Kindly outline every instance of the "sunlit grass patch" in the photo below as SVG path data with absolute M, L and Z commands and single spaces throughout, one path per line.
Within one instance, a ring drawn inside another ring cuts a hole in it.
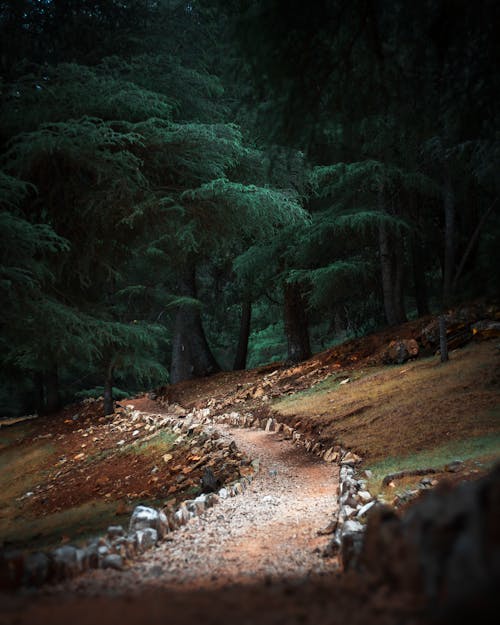
M 5 449 L 0 452 L 0 507 L 12 504 L 15 499 L 35 487 L 45 475 L 45 468 L 57 454 L 55 447 L 52 443 L 45 441 L 40 441 L 32 444 L 29 448 L 20 450 L 16 447 Z
M 116 515 L 117 502 L 91 501 L 79 506 L 42 516 L 23 516 L 7 526 L 2 533 L 2 539 L 8 547 L 36 549 L 55 546 L 70 539 L 73 544 L 77 544 L 88 538 L 102 533 L 109 525 L 121 524 L 126 528 L 128 522 L 129 514 Z
M 304 429 L 326 444 L 339 444 L 355 451 L 368 463 L 378 462 L 390 457 L 395 458 L 410 457 L 452 442 L 498 435 L 500 431 L 500 389 L 495 375 L 498 365 L 498 352 L 493 344 L 480 344 L 452 352 L 450 363 L 441 364 L 438 357 L 423 358 L 412 362 L 388 367 L 364 368 L 357 378 L 350 372 L 339 372 L 308 392 L 291 395 L 273 405 L 275 410 L 293 423 L 299 421 Z M 342 385 L 338 382 L 350 376 L 352 381 Z
M 37 426 L 32 420 L 19 423 L 15 423 L 11 425 L 2 425 L 0 428 L 0 452 L 13 445 L 18 444 L 33 434 Z
M 165 452 L 171 449 L 175 441 L 178 438 L 179 434 L 168 430 L 161 430 L 151 438 L 145 441 L 138 441 L 126 447 L 123 451 L 127 451 L 139 454 L 146 455 L 153 453 L 157 453 L 158 451 Z
M 400 471 L 428 468 L 441 469 L 447 464 L 456 460 L 463 461 L 475 459 L 482 464 L 490 464 L 500 460 L 500 433 L 460 440 L 454 440 L 433 448 L 406 456 L 394 457 L 389 457 L 371 464 L 366 464 L 363 468 L 370 469 L 373 473 L 373 480 L 382 480 L 386 475 Z

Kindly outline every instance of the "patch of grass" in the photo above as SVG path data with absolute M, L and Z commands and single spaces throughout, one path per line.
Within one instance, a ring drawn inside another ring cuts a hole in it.
M 0 508 L 6 505 L 11 505 L 13 500 L 39 484 L 46 474 L 45 466 L 58 455 L 52 443 L 45 441 L 35 443 L 28 448 L 24 449 L 15 448 L 3 450 L 0 454 Z
M 403 457 L 389 457 L 383 460 L 364 466 L 374 473 L 373 479 L 383 479 L 386 475 L 400 471 L 427 468 L 441 468 L 448 463 L 456 460 L 465 461 L 473 459 L 482 460 L 485 464 L 500 459 L 500 433 L 460 440 L 455 440 L 428 450 Z
M 0 428 L 0 452 L 13 445 L 18 444 L 32 435 L 38 425 L 30 421 L 13 423 L 12 425 L 2 425 Z
M 374 374 L 379 369 L 373 369 L 368 371 L 355 371 L 347 373 L 345 372 L 336 372 L 316 384 L 310 388 L 285 397 L 276 399 L 273 403 L 273 408 L 280 410 L 288 410 L 296 404 L 313 397 L 341 390 L 345 385 L 340 383 L 349 377 L 349 384 L 355 381 Z
M 499 363 L 499 352 L 492 343 L 483 343 L 452 352 L 450 361 L 443 366 L 437 357 L 423 358 L 416 361 L 389 367 L 366 368 L 359 372 L 359 378 L 340 386 L 337 379 L 330 378 L 310 392 L 292 395 L 273 405 L 274 410 L 293 420 L 300 420 L 305 432 L 311 432 L 326 444 L 336 443 L 355 451 L 369 464 L 391 458 L 411 457 L 451 442 L 500 435 L 500 395 L 498 386 L 494 382 Z
M 11 523 L 7 529 L 1 533 L 6 547 L 32 550 L 56 546 L 70 538 L 72 544 L 78 545 L 88 538 L 104 533 L 109 525 L 121 524 L 126 528 L 128 523 L 129 515 L 116 516 L 117 502 L 92 501 L 76 507 L 44 516 L 18 518 L 15 523 Z
M 178 435 L 167 430 L 162 430 L 147 440 L 136 440 L 120 447 L 114 447 L 102 450 L 94 454 L 87 457 L 82 466 L 93 465 L 97 463 L 102 462 L 110 458 L 119 454 L 127 454 L 131 453 L 139 455 L 149 455 L 153 453 L 158 453 L 158 451 L 165 453 L 171 449 Z
M 161 430 L 152 438 L 146 441 L 139 441 L 127 447 L 125 451 L 130 451 L 137 454 L 148 455 L 151 453 L 157 453 L 158 451 L 167 452 L 172 448 L 173 444 L 178 436 L 176 433 L 166 430 Z

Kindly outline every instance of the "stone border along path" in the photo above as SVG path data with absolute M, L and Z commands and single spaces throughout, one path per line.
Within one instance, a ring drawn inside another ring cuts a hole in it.
M 133 511 L 127 535 L 121 526 L 109 526 L 106 538 L 95 539 L 82 550 L 69 546 L 61 547 L 49 554 L 36 553 L 6 564 L 22 585 L 42 585 L 46 580 L 64 582 L 47 592 L 57 592 L 62 588 L 99 594 L 104 587 L 113 592 L 140 592 L 139 580 L 147 580 L 150 586 L 187 584 L 200 586 L 247 580 L 302 576 L 312 573 L 321 573 L 336 567 L 336 563 L 328 563 L 323 557 L 335 555 L 340 548 L 342 558 L 347 560 L 351 551 L 359 547 L 364 527 L 360 522 L 375 502 L 365 488 L 365 482 L 354 479 L 354 466 L 362 459 L 338 446 L 326 449 L 319 443 L 303 437 L 301 432 L 271 418 L 260 420 L 249 414 L 232 413 L 210 416 L 210 409 L 194 410 L 183 417 L 162 416 L 131 410 L 134 416 L 186 434 L 211 433 L 215 439 L 222 437 L 226 442 L 218 442 L 236 453 L 235 438 L 243 452 L 251 457 L 263 455 L 264 467 L 258 487 L 249 489 L 255 472 L 259 469 L 260 460 L 251 461 L 248 473 L 237 481 L 222 487 L 217 494 L 211 493 L 183 502 L 176 511 L 167 516 L 161 511 L 139 506 Z M 305 463 L 303 455 L 291 451 L 289 442 L 324 461 Z M 103 568 L 71 582 L 63 581 L 91 570 Z M 318 536 L 332 533 L 333 537 L 326 547 Z M 230 499 L 248 489 L 252 491 L 236 503 Z M 240 434 L 239 428 L 257 428 L 265 431 Z M 161 542 L 160 546 L 145 557 L 140 555 Z M 124 562 L 140 558 L 123 572 Z M 325 529 L 325 520 L 331 521 Z
M 21 551 L 0 552 L 0 589 L 12 589 L 24 586 L 30 587 L 59 582 L 78 576 L 92 569 L 109 569 L 122 570 L 125 564 L 156 545 L 174 531 L 183 526 L 192 518 L 218 503 L 221 497 L 232 497 L 243 492 L 252 481 L 257 465 L 244 457 L 239 463 L 248 465 L 247 475 L 221 488 L 218 495 L 214 493 L 202 494 L 195 499 L 182 502 L 178 508 L 167 513 L 141 505 L 136 507 L 131 517 L 127 534 L 122 526 L 109 526 L 105 536 L 97 537 L 80 547 L 67 545 L 45 552 L 40 551 L 27 554 Z M 198 445 L 210 453 L 211 449 L 223 450 L 223 457 L 239 457 L 238 449 L 231 439 L 221 439 L 220 434 L 215 428 L 187 419 L 137 411 L 128 405 L 127 410 L 132 421 L 142 420 L 156 431 L 168 427 L 181 438 L 189 437 L 191 447 Z
M 214 416 L 209 422 L 215 424 L 228 424 L 234 427 L 254 427 L 261 428 L 268 432 L 283 433 L 284 438 L 289 440 L 297 447 L 301 447 L 307 452 L 315 455 L 328 463 L 337 463 L 340 467 L 337 492 L 337 509 L 329 525 L 322 533 L 333 533 L 333 537 L 325 549 L 323 556 L 333 556 L 339 553 L 341 565 L 346 565 L 360 550 L 364 532 L 367 513 L 377 502 L 384 503 L 383 499 L 376 499 L 366 488 L 366 480 L 355 478 L 355 466 L 363 460 L 360 456 L 337 445 L 327 448 L 320 443 L 304 436 L 299 430 L 277 421 L 273 418 L 261 419 L 256 418 L 250 413 L 232 412 Z M 200 415 L 207 420 L 211 412 L 209 408 L 199 411 Z M 371 472 L 365 471 L 366 477 L 371 477 Z

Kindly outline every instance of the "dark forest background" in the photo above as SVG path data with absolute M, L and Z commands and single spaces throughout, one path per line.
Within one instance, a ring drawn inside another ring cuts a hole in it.
M 0 293 L 1 358 L 0 413 L 49 412 L 75 398 L 105 394 L 106 403 L 148 387 L 280 359 L 293 363 L 340 341 L 478 297 L 497 298 L 500 290 L 499 117 L 500 3 L 495 0 L 326 0 L 313 2 L 273 0 L 179 1 L 0 0 Z

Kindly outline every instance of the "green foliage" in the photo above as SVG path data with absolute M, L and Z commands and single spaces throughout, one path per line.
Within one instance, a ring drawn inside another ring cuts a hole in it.
M 177 310 L 196 315 L 225 364 L 233 360 L 242 301 L 253 303 L 249 365 L 286 357 L 287 345 L 282 318 L 285 287 L 289 282 L 301 286 L 316 346 L 375 328 L 383 321 L 383 266 L 399 289 L 399 304 L 414 307 L 420 279 L 420 299 L 439 302 L 445 234 L 455 256 L 453 271 L 465 257 L 456 281 L 457 297 L 498 293 L 498 116 L 494 107 L 497 89 L 493 0 L 479 8 L 462 3 L 456 7 L 442 1 L 420 5 L 392 0 L 374 7 L 367 0 L 333 1 L 310 8 L 300 3 L 284 10 L 282 0 L 205 0 L 197 2 L 146 2 L 48 3 L 0 3 L 1 62 L 0 108 L 0 294 L 7 303 L 2 307 L 1 370 L 10 389 L 18 386 L 25 406 L 31 410 L 40 379 L 47 395 L 50 373 L 58 372 L 65 400 L 83 388 L 99 387 L 110 371 L 125 391 L 167 380 L 166 366 L 175 340 Z M 454 216 L 451 235 L 446 228 L 443 207 L 445 177 L 452 192 Z M 186 275 L 198 276 L 190 292 L 182 283 Z
M 285 360 L 287 351 L 286 339 L 282 323 L 278 323 L 269 325 L 261 330 L 251 334 L 249 344 L 248 367 L 254 367 L 263 364 Z
M 84 117 L 101 119 L 106 121 L 117 120 L 126 120 L 135 122 L 154 117 L 170 120 L 175 104 L 168 97 L 154 91 L 149 91 L 133 83 L 105 74 L 100 69 L 65 63 L 53 68 L 49 67 L 40 68 L 37 74 L 29 74 L 21 77 L 10 86 L 1 108 L 1 127 L 4 132 L 15 133 L 26 130 L 36 129 L 40 124 Z
M 353 283 L 358 285 L 358 289 L 363 285 L 365 277 L 369 272 L 369 261 L 358 258 L 351 258 L 348 260 L 338 260 L 326 266 L 313 269 L 305 269 L 291 270 L 288 275 L 287 281 L 292 282 L 303 282 L 307 281 L 311 286 L 311 294 L 309 300 L 312 306 L 320 307 L 325 304 L 328 300 L 337 299 L 345 299 L 354 294 L 355 290 Z
M 97 399 L 103 396 L 104 390 L 104 386 L 97 386 L 95 387 L 81 390 L 75 393 L 75 397 L 79 399 L 90 399 L 88 398 Z M 118 400 L 122 400 L 131 397 L 131 393 L 128 392 L 116 387 L 113 387 L 113 396 Z

